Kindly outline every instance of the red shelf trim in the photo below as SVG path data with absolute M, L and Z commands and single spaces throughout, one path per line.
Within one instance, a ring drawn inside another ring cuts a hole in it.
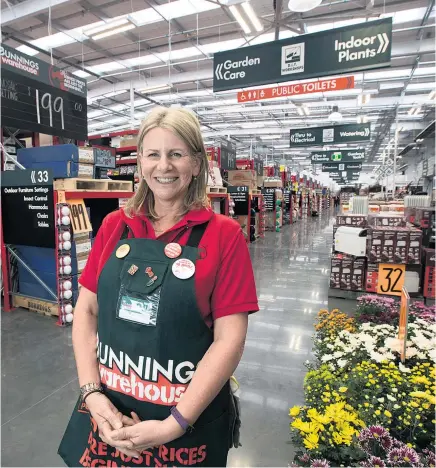
M 68 201 L 68 199 L 87 199 L 94 198 L 92 199 L 101 198 L 130 198 L 135 194 L 132 192 L 98 191 L 65 191 L 65 197 Z

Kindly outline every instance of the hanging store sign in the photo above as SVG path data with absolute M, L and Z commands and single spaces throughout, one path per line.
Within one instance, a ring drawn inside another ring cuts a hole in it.
M 249 194 L 249 186 L 229 186 L 227 187 L 230 198 L 235 202 L 234 212 L 236 216 L 248 216 Z
M 3 172 L 1 180 L 1 197 L 2 219 L 8 221 L 3 223 L 4 243 L 9 244 L 53 248 L 55 247 L 55 232 L 53 186 L 53 178 L 51 168 L 41 170 L 19 170 Z
M 78 140 L 86 140 L 88 132 L 87 123 L 87 82 L 37 58 L 29 56 L 1 43 L 0 47 L 1 65 L 1 105 L 2 125 L 13 128 Z
M 334 180 L 338 180 L 340 179 L 357 181 L 359 179 L 360 175 L 360 171 L 340 171 L 342 172 L 337 172 L 329 173 L 329 177 L 330 177 Z
M 322 145 L 331 144 L 341 144 L 362 141 L 369 141 L 371 136 L 371 128 L 369 123 L 367 124 L 351 124 L 335 125 L 323 127 L 318 127 L 291 129 L 290 132 L 290 147 Z
M 288 81 L 328 76 L 385 67 L 390 66 L 391 56 L 392 32 L 392 18 L 363 23 L 261 44 L 218 53 L 214 54 L 214 74 L 213 91 L 217 92 L 233 89 L 257 86 Z
M 312 81 L 281 86 L 266 88 L 238 92 L 237 95 L 238 103 L 243 103 L 247 102 L 295 96 L 320 92 L 336 91 L 354 88 L 354 76 L 350 76 L 348 77 L 344 77 Z
M 220 168 L 224 170 L 232 170 L 236 169 L 236 146 L 231 142 L 226 140 L 220 142 Z
M 338 163 L 362 161 L 365 159 L 365 149 L 357 149 L 355 150 L 335 150 L 325 151 L 311 152 L 311 160 L 313 164 L 325 163 L 334 162 L 338 162 Z
M 330 172 L 355 170 L 360 171 L 362 168 L 362 163 L 339 163 L 341 164 L 333 163 L 324 163 L 326 164 L 322 164 L 322 172 Z

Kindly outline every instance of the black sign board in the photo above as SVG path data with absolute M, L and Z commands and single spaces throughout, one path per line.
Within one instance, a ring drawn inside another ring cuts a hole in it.
M 322 164 L 322 172 L 332 172 L 341 171 L 356 170 L 360 171 L 362 168 L 362 163 L 324 163 L 326 164 Z
M 248 216 L 249 190 L 248 186 L 228 186 L 227 188 L 230 196 L 235 203 L 234 211 L 236 216 Z
M 115 148 L 111 148 L 93 147 L 94 155 L 95 166 L 100 167 L 113 169 L 116 167 L 116 163 Z
M 276 188 L 264 188 L 263 187 L 262 192 L 264 199 L 265 211 L 275 211 L 276 192 Z
M 325 151 L 321 150 L 317 152 L 311 152 L 311 160 L 313 164 L 325 163 L 334 162 L 342 163 L 347 162 L 352 162 L 363 161 L 365 158 L 365 149 L 357 149 L 355 150 L 335 150 Z
M 284 200 L 284 202 L 287 208 L 289 208 L 290 200 L 290 191 L 286 189 L 283 194 Z
M 302 128 L 290 130 L 290 147 L 301 146 L 313 146 L 331 144 L 341 144 L 359 141 L 369 141 L 371 136 L 371 128 L 369 123 L 365 124 L 352 124 L 334 125 L 322 127 Z
M 8 221 L 3 223 L 4 243 L 13 244 L 53 248 L 55 247 L 54 211 L 53 188 L 53 178 L 51 169 L 35 170 L 21 170 L 3 172 L 1 182 L 1 195 L 2 219 Z
M 335 180 L 340 179 L 353 179 L 358 180 L 360 176 L 360 171 L 340 171 L 342 172 L 337 172 L 329 173 L 329 177 L 330 177 Z
M 236 146 L 229 141 L 221 141 L 220 143 L 221 165 L 221 169 L 226 170 L 232 170 L 236 169 Z
M 0 47 L 1 65 L 1 105 L 2 125 L 18 129 L 58 136 L 78 140 L 86 140 L 88 132 L 87 125 L 87 82 L 37 58 L 29 56 L 1 43 Z
M 392 31 L 392 18 L 378 20 L 299 36 L 248 47 L 243 47 L 214 54 L 214 77 L 213 88 L 214 92 L 247 87 L 341 74 L 390 66 L 391 57 Z

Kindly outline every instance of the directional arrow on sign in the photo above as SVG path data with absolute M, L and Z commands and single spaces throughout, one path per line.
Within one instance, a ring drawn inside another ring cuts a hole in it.
M 381 35 L 380 33 L 377 35 L 380 43 L 379 47 L 377 51 L 377 54 L 384 53 L 386 50 L 390 42 L 388 37 L 386 33 L 382 33 Z
M 215 71 L 215 75 L 217 79 L 218 80 L 223 79 L 222 71 L 223 65 L 222 63 L 219 63 L 216 68 Z

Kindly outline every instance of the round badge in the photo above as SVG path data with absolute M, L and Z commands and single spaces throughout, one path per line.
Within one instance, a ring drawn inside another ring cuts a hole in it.
M 130 250 L 130 246 L 127 244 L 122 244 L 116 251 L 116 257 L 121 259 L 122 258 L 123 258 L 128 254 Z
M 172 266 L 172 271 L 175 276 L 180 279 L 188 279 L 192 277 L 194 275 L 195 271 L 195 266 L 194 264 L 191 260 L 187 259 L 179 259 L 174 262 Z
M 181 254 L 182 250 L 181 246 L 177 243 L 170 243 L 165 246 L 164 251 L 165 255 L 169 258 L 173 259 L 179 257 Z

